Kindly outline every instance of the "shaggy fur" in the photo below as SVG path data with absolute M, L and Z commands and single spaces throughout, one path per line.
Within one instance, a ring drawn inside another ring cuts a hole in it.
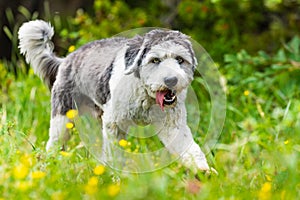
M 158 136 L 169 152 L 181 156 L 182 163 L 189 167 L 207 171 L 210 170 L 205 157 L 200 148 L 194 141 L 186 120 L 186 114 L 185 101 L 187 88 L 193 79 L 193 74 L 197 64 L 193 49 L 188 37 L 177 31 L 153 30 L 142 36 L 136 36 L 130 39 L 117 37 L 95 41 L 85 45 L 64 58 L 58 58 L 53 53 L 53 46 L 50 40 L 54 33 L 53 29 L 50 24 L 40 20 L 26 22 L 19 30 L 20 50 L 25 56 L 27 62 L 31 64 L 34 70 L 48 86 L 51 90 L 51 96 L 52 111 L 51 115 L 49 139 L 47 143 L 47 151 L 58 141 L 62 142 L 62 135 L 66 133 L 65 124 L 68 120 L 65 115 L 68 110 L 79 107 L 79 112 L 83 108 L 102 120 L 104 142 L 103 147 L 103 158 L 106 163 L 112 160 L 110 142 L 120 137 L 124 137 L 129 127 L 135 124 L 154 124 L 158 130 Z

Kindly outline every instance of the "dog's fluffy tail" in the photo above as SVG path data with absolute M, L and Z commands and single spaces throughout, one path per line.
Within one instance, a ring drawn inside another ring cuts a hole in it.
M 24 23 L 20 28 L 18 34 L 19 41 L 20 41 L 19 45 L 20 51 L 26 58 L 26 62 L 32 66 L 34 71 L 48 86 L 51 89 L 55 81 L 59 65 L 62 63 L 63 59 L 59 58 L 53 54 L 53 50 L 54 46 L 51 39 L 54 34 L 54 30 L 50 23 L 40 20 L 35 20 L 28 22 Z

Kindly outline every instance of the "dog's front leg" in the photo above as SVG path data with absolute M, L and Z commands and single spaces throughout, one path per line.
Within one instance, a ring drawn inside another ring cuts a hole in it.
M 110 163 L 111 167 L 112 166 L 116 165 L 113 163 L 117 163 L 120 162 L 121 157 L 120 156 L 120 151 L 118 145 L 118 144 L 121 139 L 125 139 L 125 135 L 126 135 L 124 131 L 120 130 L 116 123 L 107 122 L 103 119 L 103 130 L 102 128 L 103 139 L 102 156 L 101 161 L 105 163 Z
M 102 131 L 103 139 L 102 156 L 101 160 L 105 163 L 111 162 L 113 156 L 112 153 L 112 148 L 114 140 L 114 135 L 118 134 L 117 133 L 117 128 L 112 124 L 105 123 L 104 119 L 103 122 L 103 126 Z
M 200 148 L 193 139 L 192 134 L 188 126 L 186 125 L 180 125 L 180 127 L 165 127 L 158 135 L 160 139 L 163 143 L 170 153 L 180 156 L 180 161 L 181 159 L 182 164 L 186 166 L 194 171 L 197 170 L 209 172 L 211 170 L 208 164 L 204 154 L 201 150 Z

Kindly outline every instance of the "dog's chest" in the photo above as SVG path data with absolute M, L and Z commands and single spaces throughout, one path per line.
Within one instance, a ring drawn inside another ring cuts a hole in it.
M 111 110 L 107 112 L 112 114 L 113 118 L 112 121 L 117 122 L 118 126 L 125 127 L 136 125 L 147 125 L 153 123 L 154 119 L 158 119 L 152 115 L 157 115 L 157 112 L 162 113 L 159 107 L 156 103 L 154 98 L 151 98 L 143 88 L 144 87 L 136 87 L 126 91 L 120 89 L 119 92 L 114 94 L 112 99 Z
M 151 123 L 152 123 L 153 119 L 152 112 L 151 112 L 152 110 L 155 105 L 155 103 L 153 99 L 145 98 L 146 99 L 141 99 L 137 101 L 133 102 L 129 105 L 128 116 L 128 118 L 132 120 L 135 124 L 142 125 L 147 125 Z

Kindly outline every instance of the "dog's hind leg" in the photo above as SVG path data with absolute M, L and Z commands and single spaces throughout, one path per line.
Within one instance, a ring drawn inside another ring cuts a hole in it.
M 49 133 L 49 139 L 47 143 L 46 148 L 47 151 L 51 149 L 51 148 L 55 146 L 55 144 L 61 145 L 61 148 L 64 149 L 66 144 L 66 142 L 69 138 L 69 133 L 66 127 L 66 125 L 69 120 L 66 116 L 67 111 L 68 111 L 73 108 L 72 95 L 70 88 L 65 89 L 64 87 L 61 87 L 57 84 L 53 86 L 51 101 L 52 106 L 51 117 Z
M 47 142 L 46 149 L 48 152 L 53 146 L 54 148 L 55 144 L 62 145 L 61 147 L 63 150 L 64 146 L 63 143 L 67 140 L 68 140 L 69 136 L 68 132 L 66 129 L 66 124 L 68 121 L 67 117 L 59 114 L 51 118 L 50 125 L 49 134 L 49 138 Z M 64 142 L 60 142 L 61 140 L 64 141 Z

